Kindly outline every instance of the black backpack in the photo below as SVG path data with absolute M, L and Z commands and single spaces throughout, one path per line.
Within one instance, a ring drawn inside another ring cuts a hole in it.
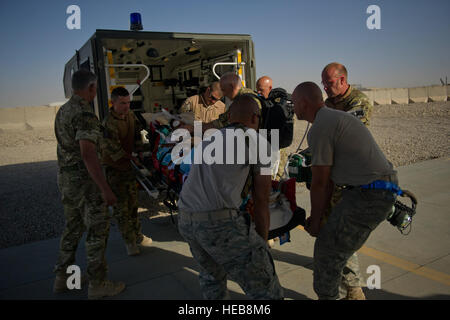
M 294 129 L 293 124 L 293 105 L 291 101 L 291 95 L 286 92 L 283 88 L 276 88 L 271 90 L 267 100 L 262 97 L 259 97 L 262 102 L 262 116 L 263 128 L 268 130 L 268 140 L 270 143 L 270 129 L 279 129 L 279 148 L 285 148 L 291 145 L 293 138 L 293 133 Z

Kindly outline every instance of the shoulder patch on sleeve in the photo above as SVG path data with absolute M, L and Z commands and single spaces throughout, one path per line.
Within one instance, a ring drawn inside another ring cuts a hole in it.
M 349 104 L 349 106 L 354 107 L 359 106 L 361 104 L 361 100 L 359 99 L 356 99 L 352 100 Z

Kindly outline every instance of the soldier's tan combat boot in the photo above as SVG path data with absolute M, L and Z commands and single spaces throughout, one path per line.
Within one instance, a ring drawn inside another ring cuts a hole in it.
M 151 238 L 144 235 L 143 236 L 143 240 L 139 243 L 138 243 L 140 246 L 147 247 L 152 245 L 152 240 Z
M 345 300 L 366 300 L 366 298 L 363 291 L 361 287 L 347 287 L 347 294 L 346 298 L 343 299 Z
M 88 293 L 88 299 L 99 299 L 105 297 L 109 297 L 117 295 L 125 289 L 125 283 L 121 282 L 114 282 L 107 280 L 104 281 L 98 284 L 89 284 Z
M 140 253 L 140 251 L 136 243 L 127 243 L 126 245 L 127 253 L 129 256 L 133 256 L 141 254 Z

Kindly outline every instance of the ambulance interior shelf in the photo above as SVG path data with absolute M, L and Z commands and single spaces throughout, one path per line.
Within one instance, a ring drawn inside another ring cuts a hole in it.
M 108 85 L 111 91 L 114 86 L 123 86 L 137 95 L 132 99 L 132 109 L 142 109 L 145 112 L 160 112 L 163 107 L 172 112 L 177 111 L 187 97 L 198 94 L 202 87 L 206 87 L 220 75 L 228 71 L 241 72 L 245 76 L 244 64 L 241 60 L 243 56 L 242 52 L 238 47 L 244 46 L 243 42 L 226 42 L 206 40 L 166 40 L 136 41 L 132 39 L 108 39 L 103 42 L 106 61 L 108 61 L 107 69 L 113 66 L 121 66 L 113 78 L 110 72 L 105 73 L 110 76 Z M 143 77 L 141 66 L 145 66 L 145 80 L 140 80 L 140 86 L 135 84 Z
M 105 68 L 121 68 L 136 67 L 143 68 L 146 70 L 146 74 L 142 80 L 138 80 L 138 81 L 136 85 L 130 92 L 130 96 L 132 96 L 139 87 L 148 79 L 150 75 L 150 71 L 148 67 L 146 65 L 142 64 L 105 64 Z

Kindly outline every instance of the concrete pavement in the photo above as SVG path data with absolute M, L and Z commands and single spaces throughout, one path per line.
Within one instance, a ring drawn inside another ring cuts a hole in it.
M 383 222 L 372 234 L 366 244 L 359 252 L 361 271 L 368 278 L 372 273 L 366 273 L 367 267 L 374 265 L 379 266 L 381 278 L 381 289 L 363 289 L 369 299 L 450 299 L 450 158 L 441 158 L 398 168 L 401 187 L 415 193 L 419 201 L 416 215 L 413 221 L 411 233 L 407 236 L 402 235 L 387 222 Z M 152 247 L 144 248 L 140 256 L 128 257 L 124 246 L 116 227 L 112 226 L 107 252 L 110 279 L 124 281 L 127 285 L 126 291 L 113 299 L 166 299 L 171 300 L 198 299 L 202 298 L 198 281 L 198 268 L 190 253 L 189 248 L 178 233 L 169 216 L 157 216 L 142 222 L 144 233 L 151 236 L 154 242 Z M 52 270 L 57 257 L 59 239 L 51 239 L 0 250 L 0 299 L 86 299 L 88 289 L 76 290 L 63 294 L 56 295 L 51 292 L 54 278 Z M 312 287 L 312 261 L 314 239 L 298 227 L 291 231 L 291 242 L 282 245 L 276 244 L 272 251 L 277 273 L 284 288 L 286 299 L 317 299 Z M 232 299 L 246 299 L 244 293 L 236 283 L 229 281 L 228 285 Z M 299 205 L 309 210 L 309 192 L 299 192 L 297 200 Z M 84 271 L 86 266 L 83 240 L 77 253 L 77 263 Z

